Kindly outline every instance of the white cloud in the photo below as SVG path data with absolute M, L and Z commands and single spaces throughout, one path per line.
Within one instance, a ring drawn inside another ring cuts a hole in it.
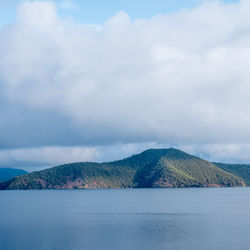
M 103 162 L 115 160 L 119 160 L 123 158 L 131 156 L 132 154 L 139 153 L 149 148 L 160 148 L 164 146 L 156 143 L 139 143 L 135 144 L 131 143 L 132 144 L 117 144 L 110 146 L 88 147 L 40 147 L 36 148 L 14 149 L 0 150 L 0 167 L 17 167 L 25 169 L 31 171 L 41 168 L 45 168 L 67 163 L 77 162 L 92 161 Z
M 8 167 L 21 168 L 30 171 L 37 170 L 68 163 L 77 162 L 93 161 L 98 162 L 105 162 L 122 159 L 141 152 L 150 148 L 163 148 L 174 147 L 201 158 L 215 162 L 234 163 L 250 163 L 250 157 L 249 153 L 250 149 L 250 144 L 216 144 L 172 145 L 165 143 L 160 143 L 153 142 L 149 143 L 141 143 L 115 144 L 107 146 L 87 147 L 44 147 L 34 148 L 16 149 L 0 150 L 0 167 Z
M 41 148 L 15 149 L 9 150 L 0 150 L 0 167 L 17 167 L 25 169 L 31 171 L 41 168 L 51 167 L 57 165 L 74 162 L 89 161 L 95 161 L 96 150 L 95 148 L 79 147 L 43 147 Z
M 77 4 L 74 2 L 70 0 L 63 0 L 59 3 L 59 7 L 66 10 L 73 10 L 77 8 Z
M 132 22 L 129 16 L 122 12 L 111 18 L 102 26 L 98 27 L 75 23 L 71 20 L 58 18 L 55 3 L 44 1 L 27 1 L 20 6 L 16 22 L 2 29 L 0 36 L 0 111 L 1 115 L 0 126 L 0 148 L 63 146 L 97 146 L 108 144 L 148 143 L 153 142 L 186 145 L 244 145 L 250 143 L 250 76 L 249 72 L 250 62 L 250 1 L 244 1 L 233 4 L 225 4 L 218 1 L 207 1 L 197 8 L 163 16 L 159 15 L 149 19 L 137 19 Z
M 193 154 L 202 158 L 208 160 L 215 162 L 230 163 L 237 163 L 250 164 L 250 154 L 249 156 L 250 148 L 250 143 L 246 143 L 248 144 L 216 144 L 188 145 L 183 145 L 179 146 L 179 148 L 191 154 Z

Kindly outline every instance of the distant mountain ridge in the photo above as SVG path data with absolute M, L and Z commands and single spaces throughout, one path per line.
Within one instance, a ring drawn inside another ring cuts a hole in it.
M 242 178 L 220 168 L 214 164 L 176 149 L 170 148 L 168 149 L 150 149 L 122 160 L 102 163 L 84 162 L 66 164 L 35 172 L 25 175 L 13 178 L 7 181 L 0 183 L 0 189 L 4 190 L 13 189 L 85 189 L 108 188 L 156 188 L 179 187 L 224 187 L 245 186 L 246 182 Z
M 10 168 L 0 168 L 0 181 L 4 181 L 17 176 L 27 174 L 28 172 L 24 170 L 20 169 Z

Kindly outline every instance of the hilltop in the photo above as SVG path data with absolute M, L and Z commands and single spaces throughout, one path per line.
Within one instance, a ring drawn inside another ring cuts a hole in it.
M 108 188 L 155 188 L 178 187 L 222 187 L 245 186 L 245 181 L 241 178 L 220 168 L 214 164 L 176 149 L 171 148 L 167 149 L 150 149 L 122 160 L 102 163 L 84 162 L 74 163 L 62 165 L 13 178 L 7 181 L 0 183 L 0 189 L 4 190 L 9 189 L 85 189 Z

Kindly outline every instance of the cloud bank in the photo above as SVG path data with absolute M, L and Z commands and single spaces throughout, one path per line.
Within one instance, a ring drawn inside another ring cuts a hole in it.
M 56 6 L 53 2 L 41 1 L 26 1 L 20 5 L 15 22 L 2 28 L 0 32 L 0 132 L 0 147 L 3 151 L 20 148 L 73 147 L 98 147 L 106 145 L 126 145 L 156 142 L 160 144 L 189 145 L 196 148 L 208 147 L 207 145 L 216 145 L 226 149 L 230 145 L 237 147 L 250 144 L 250 18 L 250 1 L 243 0 L 238 3 L 228 4 L 217 1 L 207 1 L 194 9 L 132 21 L 127 13 L 121 12 L 108 20 L 104 25 L 94 26 L 76 23 L 71 18 L 62 19 L 58 16 Z

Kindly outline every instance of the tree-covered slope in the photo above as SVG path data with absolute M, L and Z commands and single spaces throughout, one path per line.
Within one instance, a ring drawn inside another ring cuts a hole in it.
M 132 186 L 132 182 L 135 171 L 127 168 L 112 167 L 108 165 L 104 164 L 85 162 L 87 163 L 77 163 L 67 164 L 40 171 L 35 172 L 22 176 L 14 178 L 0 184 L 0 189 L 56 189 L 93 188 L 127 188 Z
M 71 189 L 76 188 L 80 189 L 89 188 L 126 188 L 179 187 L 201 187 L 224 186 L 245 186 L 244 181 L 238 177 L 219 168 L 213 164 L 175 149 L 151 149 L 125 159 L 117 161 L 102 163 L 92 163 L 88 162 L 67 164 L 17 177 L 4 182 L 0 183 L 0 189 Z
M 250 165 L 246 164 L 231 164 L 217 163 L 213 163 L 217 166 L 225 171 L 226 171 L 240 177 L 242 179 L 243 179 L 247 186 L 250 186 Z
M 13 177 L 23 175 L 29 173 L 26 171 L 21 169 L 7 168 L 0 168 L 0 181 L 4 181 L 9 179 Z
M 197 187 L 236 186 L 241 186 L 245 183 L 239 178 L 230 173 L 224 171 L 213 164 L 209 162 L 175 149 L 168 149 L 159 160 L 156 164 L 142 168 L 138 170 L 135 177 L 134 182 L 137 187 Z

